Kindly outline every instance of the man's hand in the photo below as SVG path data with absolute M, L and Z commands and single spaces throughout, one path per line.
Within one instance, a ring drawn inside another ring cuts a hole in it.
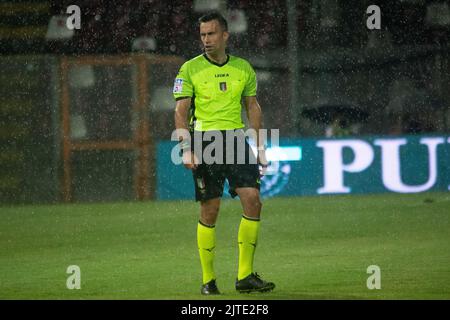
M 191 151 L 185 151 L 187 152 L 183 152 L 182 159 L 184 165 L 187 169 L 191 170 L 195 170 L 198 166 L 199 161 L 198 160 L 195 154 Z
M 266 156 L 265 149 L 263 148 L 258 148 L 258 152 L 257 161 L 260 166 L 261 166 L 260 175 L 264 175 L 265 174 L 269 163 L 268 162 Z

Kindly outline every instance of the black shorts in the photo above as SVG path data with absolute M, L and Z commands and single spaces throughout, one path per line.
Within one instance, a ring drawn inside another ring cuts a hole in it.
M 223 130 L 223 157 L 221 163 L 215 163 L 207 164 L 203 162 L 193 171 L 193 175 L 195 187 L 195 197 L 196 201 L 204 201 L 222 196 L 224 187 L 225 179 L 227 179 L 229 184 L 229 190 L 230 194 L 233 198 L 237 196 L 236 188 L 245 187 L 251 187 L 260 190 L 260 178 L 259 167 L 256 162 L 256 158 L 249 145 L 247 139 L 243 140 L 245 144 L 243 148 L 238 148 L 237 144 L 239 139 L 234 139 L 234 146 L 233 151 L 234 156 L 232 165 L 226 162 L 227 147 L 226 134 Z M 208 145 L 214 141 L 202 143 L 202 153 Z M 238 153 L 243 151 L 245 152 L 245 156 Z M 244 162 L 242 163 L 243 158 Z

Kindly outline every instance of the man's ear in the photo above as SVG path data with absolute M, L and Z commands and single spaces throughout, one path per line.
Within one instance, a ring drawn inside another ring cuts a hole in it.
M 223 34 L 223 36 L 225 41 L 228 41 L 229 37 L 229 32 L 228 31 L 224 31 Z

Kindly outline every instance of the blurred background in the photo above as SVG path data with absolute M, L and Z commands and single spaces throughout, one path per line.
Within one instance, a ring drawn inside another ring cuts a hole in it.
M 161 198 L 157 191 L 159 183 L 175 184 L 176 177 L 159 176 L 158 143 L 169 140 L 174 127 L 172 85 L 178 69 L 184 61 L 202 53 L 196 20 L 208 10 L 218 10 L 228 18 L 230 34 L 229 53 L 248 59 L 256 69 L 258 80 L 258 99 L 263 109 L 265 128 L 279 128 L 281 137 L 310 139 L 375 136 L 440 135 L 449 133 L 450 85 L 449 50 L 450 10 L 449 1 L 402 0 L 393 1 L 271 0 L 157 0 L 87 1 L 0 0 L 0 203 L 25 203 L 71 201 L 106 201 Z M 80 29 L 70 30 L 66 25 L 69 5 L 78 5 L 81 15 Z M 380 29 L 368 29 L 367 21 L 372 14 L 366 12 L 369 5 L 378 5 L 381 11 Z

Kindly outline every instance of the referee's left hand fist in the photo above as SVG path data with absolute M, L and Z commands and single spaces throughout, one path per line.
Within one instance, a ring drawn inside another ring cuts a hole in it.
M 193 152 L 184 152 L 182 158 L 183 163 L 186 168 L 191 170 L 195 170 L 198 166 L 198 162 L 199 162 L 197 158 Z
M 260 165 L 262 170 L 260 172 L 261 175 L 264 175 L 269 163 L 268 162 L 266 156 L 265 150 L 263 149 L 259 149 L 258 151 L 258 155 L 257 160 L 259 165 Z

